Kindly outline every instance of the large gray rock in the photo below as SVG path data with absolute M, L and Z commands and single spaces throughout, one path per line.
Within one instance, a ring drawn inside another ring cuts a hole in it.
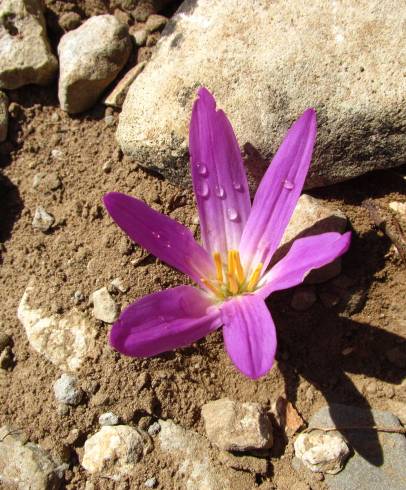
M 40 446 L 27 441 L 19 431 L 13 430 L 4 425 L 0 430 L 0 483 L 6 485 L 4 488 L 17 488 L 20 490 L 55 490 L 61 487 L 62 472 Z
M 58 94 L 62 109 L 70 113 L 78 113 L 90 108 L 96 101 L 104 90 L 116 77 L 126 62 L 131 50 L 131 43 L 128 31 L 128 26 L 121 24 L 113 15 L 101 15 L 90 18 L 78 28 L 65 34 L 62 38 L 58 47 L 58 52 L 60 60 L 60 74 Z
M 193 100 L 200 85 L 206 85 L 215 95 L 219 105 L 228 113 L 242 148 L 248 142 L 265 157 L 273 155 L 290 124 L 309 106 L 317 108 L 319 132 L 313 165 L 307 181 L 307 186 L 318 186 L 344 180 L 374 169 L 401 165 L 405 159 L 406 137 L 402 129 L 406 114 L 404 82 L 401 65 L 406 56 L 406 44 L 399 41 L 402 37 L 404 2 L 400 0 L 328 2 L 321 0 L 302 5 L 295 0 L 268 2 L 261 0 L 207 0 L 203 1 L 186 0 L 164 30 L 155 55 L 131 87 L 123 107 L 117 137 L 122 149 L 144 166 L 155 168 L 171 179 L 182 184 L 188 184 L 187 148 L 188 128 Z
M 0 5 L 0 88 L 14 89 L 30 83 L 43 85 L 48 84 L 56 74 L 58 63 L 56 58 L 51 51 L 46 32 L 45 20 L 42 11 L 41 1 L 37 0 L 1 0 Z

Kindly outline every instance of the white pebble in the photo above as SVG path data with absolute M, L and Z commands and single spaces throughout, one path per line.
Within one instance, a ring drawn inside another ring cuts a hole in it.
M 145 487 L 150 488 L 154 488 L 157 484 L 157 479 L 154 477 L 147 479 L 144 483 Z
M 160 432 L 161 428 L 160 424 L 158 422 L 154 422 L 148 427 L 147 431 L 150 436 L 154 436 L 158 434 Z

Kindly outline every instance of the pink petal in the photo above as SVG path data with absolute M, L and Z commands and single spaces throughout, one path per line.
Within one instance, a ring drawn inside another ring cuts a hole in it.
M 104 203 L 110 215 L 122 230 L 126 232 L 131 239 L 146 249 L 158 258 L 186 274 L 199 283 L 201 277 L 210 274 L 213 268 L 212 259 L 207 253 L 195 240 L 190 230 L 174 220 L 152 209 L 143 202 L 135 198 L 116 192 L 104 195 Z
M 216 103 L 214 98 L 204 87 L 197 92 L 199 97 L 194 104 L 190 128 L 190 145 L 192 178 L 199 214 L 204 246 L 210 253 L 219 252 L 226 258 L 229 249 L 238 249 L 241 236 L 251 208 L 247 180 L 239 147 L 231 125 L 223 111 L 216 111 Z
M 221 324 L 219 311 L 214 307 L 206 294 L 195 288 L 188 286 L 182 286 L 155 293 L 142 298 L 129 306 L 123 311 L 118 321 L 114 324 L 110 333 L 110 344 L 117 350 L 126 355 L 134 357 L 148 357 L 191 344 L 218 328 Z
M 243 295 L 227 301 L 221 305 L 221 316 L 224 324 L 223 335 L 226 349 L 232 361 L 241 372 L 252 379 L 256 379 L 266 374 L 271 368 L 273 364 L 277 345 L 275 327 L 269 311 L 263 300 L 255 295 Z
M 242 236 L 240 250 L 245 267 L 254 266 L 260 262 L 264 264 L 263 270 L 265 270 L 273 254 L 278 246 L 298 200 L 309 168 L 316 135 L 316 115 L 314 109 L 308 109 L 293 125 L 289 130 L 282 144 L 275 155 L 267 171 L 260 184 L 254 199 L 252 210 Z
M 289 288 L 302 283 L 308 273 L 313 269 L 319 268 L 331 262 L 339 256 L 343 254 L 348 250 L 351 239 L 351 233 L 348 232 L 342 235 L 334 232 L 319 235 L 307 237 L 295 240 L 287 255 L 278 262 L 262 279 L 264 286 L 255 293 L 264 299 L 275 291 Z

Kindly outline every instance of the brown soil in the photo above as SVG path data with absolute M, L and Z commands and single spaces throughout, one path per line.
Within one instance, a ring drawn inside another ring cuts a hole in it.
M 120 276 L 129 291 L 116 295 L 116 301 L 123 307 L 148 293 L 188 282 L 185 278 L 129 242 L 108 216 L 101 204 L 101 198 L 108 191 L 120 191 L 134 195 L 195 230 L 196 209 L 191 191 L 177 188 L 159 177 L 147 173 L 121 154 L 114 137 L 118 114 L 100 104 L 83 116 L 71 117 L 59 110 L 55 85 L 44 89 L 31 87 L 8 93 L 13 104 L 8 141 L 1 145 L 0 210 L 2 261 L 0 268 L 1 330 L 12 334 L 15 363 L 1 376 L 0 423 L 23 429 L 30 439 L 49 450 L 54 458 L 68 459 L 72 468 L 66 472 L 66 489 L 83 488 L 89 477 L 79 464 L 85 438 L 98 430 L 98 415 L 111 410 L 125 422 L 144 427 L 157 418 L 169 418 L 184 426 L 204 433 L 200 413 L 202 403 L 222 397 L 258 402 L 267 407 L 280 395 L 287 396 L 306 420 L 327 401 L 386 409 L 389 398 L 406 402 L 405 372 L 387 359 L 386 352 L 395 347 L 405 348 L 406 313 L 404 307 L 406 292 L 405 268 L 389 240 L 372 228 L 366 210 L 359 204 L 368 196 L 385 206 L 392 200 L 404 200 L 405 181 L 397 171 L 382 172 L 311 193 L 342 209 L 348 215 L 353 231 L 353 243 L 343 262 L 343 274 L 336 279 L 317 286 L 318 302 L 306 312 L 296 312 L 290 306 L 293 290 L 276 293 L 269 301 L 278 331 L 279 345 L 276 365 L 268 376 L 254 383 L 237 372 L 224 351 L 220 331 L 190 347 L 146 360 L 130 359 L 113 352 L 107 344 L 108 326 L 100 322 L 93 363 L 84 365 L 77 375 L 87 397 L 82 404 L 61 416 L 51 388 L 61 372 L 30 348 L 23 329 L 16 316 L 16 309 L 30 278 L 34 277 L 39 290 L 37 301 L 48 311 L 61 314 L 72 308 L 74 291 L 81 291 L 85 299 L 77 306 L 90 315 L 89 294 Z M 253 478 L 252 488 L 310 488 L 324 488 L 324 483 L 316 477 L 297 473 L 292 468 L 293 438 L 286 439 L 277 431 L 269 476 Z M 94 479 L 97 488 L 142 488 L 147 477 L 156 476 L 161 489 L 181 488 L 175 483 L 176 463 L 155 450 L 147 456 L 136 475 L 121 484 Z M 56 227 L 46 234 L 33 230 L 31 223 L 34 211 L 39 204 L 56 217 Z M 57 174 L 61 182 L 60 188 L 33 187 L 34 176 L 40 172 Z M 73 2 L 87 16 L 106 11 L 106 1 Z M 47 1 L 55 16 L 61 14 L 68 2 Z M 339 298 L 338 306 L 330 306 L 327 298 Z M 102 168 L 109 161 L 111 170 Z

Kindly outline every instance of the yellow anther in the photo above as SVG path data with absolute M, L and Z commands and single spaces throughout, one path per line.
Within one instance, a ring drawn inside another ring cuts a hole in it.
M 224 296 L 221 290 L 215 286 L 207 279 L 202 277 L 200 280 L 206 287 L 218 297 L 223 300 Z
M 220 253 L 216 252 L 213 255 L 215 265 L 216 269 L 216 273 L 217 281 L 221 283 L 223 282 L 223 269 L 221 257 Z
M 246 290 L 250 292 L 253 291 L 257 284 L 260 277 L 260 275 L 263 265 L 262 263 L 259 263 L 251 275 L 247 285 Z
M 229 250 L 228 253 L 228 264 L 227 262 L 228 270 L 228 275 L 233 275 L 234 271 L 234 250 Z
M 245 277 L 243 268 L 241 263 L 239 251 L 234 251 L 234 262 L 236 270 L 237 280 L 238 278 L 239 285 L 241 285 L 244 283 Z
M 236 280 L 233 274 L 228 273 L 228 275 L 229 285 L 228 283 L 229 290 L 233 295 L 237 294 L 239 288 Z

